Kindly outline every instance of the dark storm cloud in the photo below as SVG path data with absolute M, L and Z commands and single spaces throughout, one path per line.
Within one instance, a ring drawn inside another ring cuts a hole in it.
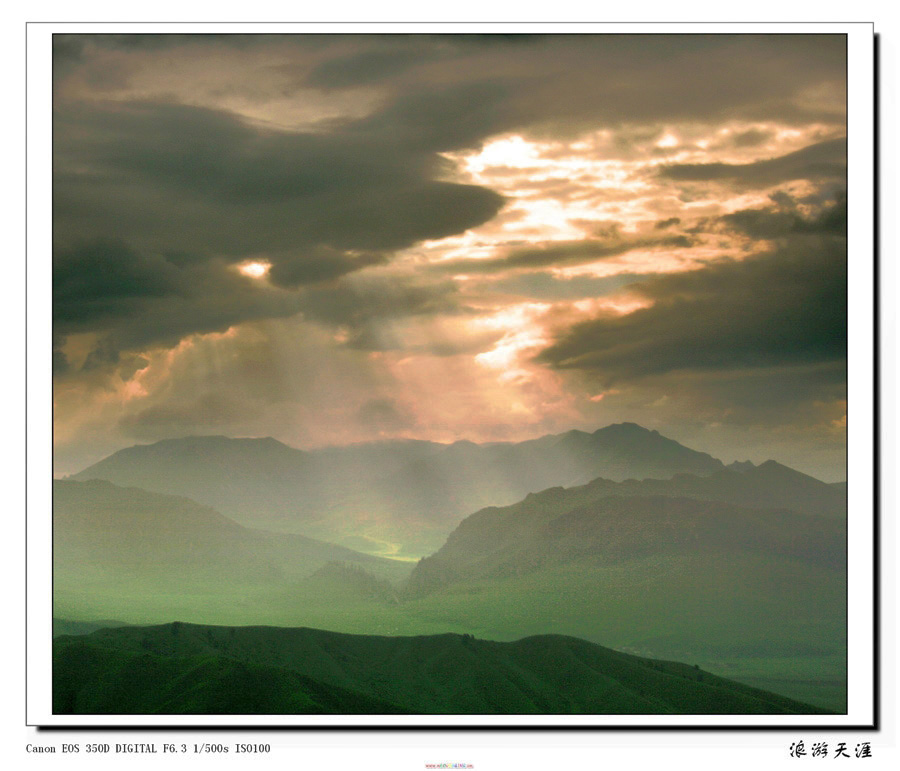
M 426 83 L 406 76 L 403 94 L 398 94 L 364 124 L 371 130 L 395 131 L 404 140 L 438 151 L 470 147 L 491 133 L 535 128 L 568 132 L 588 127 L 687 119 L 691 121 L 722 118 L 842 120 L 842 108 L 806 108 L 795 96 L 800 90 L 829 81 L 837 94 L 843 81 L 844 40 L 842 36 L 691 35 L 561 35 L 524 39 L 514 46 L 468 46 L 439 41 L 450 50 L 442 50 L 444 68 L 439 78 Z M 377 44 L 361 38 L 358 49 L 327 62 L 328 71 L 341 71 L 340 87 L 367 85 L 373 75 L 358 63 L 376 46 L 381 61 L 399 60 L 410 46 L 397 39 L 394 60 Z M 322 86 L 321 76 L 313 76 L 312 83 Z
M 504 200 L 487 189 L 432 180 L 444 162 L 437 157 L 394 146 L 382 146 L 359 135 L 278 134 L 256 129 L 223 112 L 179 105 L 133 105 L 67 110 L 57 118 L 56 172 L 54 181 L 55 317 L 63 332 L 93 327 L 107 330 L 115 346 L 171 341 L 178 335 L 217 329 L 248 319 L 280 316 L 299 309 L 299 300 L 257 285 L 227 269 L 229 264 L 261 254 L 271 262 L 270 281 L 285 288 L 320 283 L 388 260 L 391 252 L 421 240 L 454 234 L 491 218 Z M 161 325 L 151 323 L 155 315 L 163 316 Z
M 336 326 L 360 327 L 377 320 L 401 317 L 459 313 L 463 305 L 455 283 L 448 280 L 429 282 L 416 277 L 401 275 L 356 276 L 334 284 L 308 288 L 304 296 L 304 313 L 308 319 Z
M 778 206 L 755 209 L 741 210 L 720 217 L 717 221 L 730 229 L 741 232 L 753 239 L 770 239 L 783 237 L 799 233 L 828 233 L 836 235 L 846 235 L 847 221 L 846 192 L 842 190 L 837 192 L 833 201 L 822 207 L 812 216 L 804 216 L 798 208 L 795 200 L 786 194 L 777 197 Z
M 427 43 L 427 39 L 416 45 L 416 39 L 399 43 L 393 39 L 389 38 L 383 42 L 383 47 L 376 47 L 346 56 L 328 60 L 317 66 L 306 76 L 305 83 L 318 88 L 329 89 L 369 85 L 401 73 L 412 67 L 440 56 L 440 50 Z
M 780 157 L 744 164 L 711 163 L 707 164 L 679 164 L 660 167 L 659 175 L 677 181 L 721 181 L 744 187 L 765 187 L 792 180 L 803 179 L 818 181 L 843 179 L 846 173 L 846 137 L 817 143 Z
M 70 363 L 66 355 L 63 353 L 62 348 L 65 342 L 65 336 L 58 329 L 54 329 L 52 333 L 52 372 L 54 377 L 66 375 L 70 370 Z
M 399 95 L 382 111 L 360 121 L 353 129 L 395 141 L 423 152 L 438 152 L 477 147 L 486 137 L 527 124 L 529 117 L 515 106 L 517 83 L 510 83 L 498 78 L 486 78 L 482 76 L 473 82 L 443 86 L 431 86 Z
M 118 361 L 120 351 L 156 344 L 175 345 L 183 336 L 197 332 L 223 331 L 233 324 L 248 320 L 292 315 L 299 310 L 299 296 L 255 282 L 231 269 L 219 260 L 178 265 L 161 255 L 136 252 L 121 242 L 97 241 L 57 250 L 54 255 L 53 300 L 55 346 L 59 351 L 66 335 L 77 332 L 94 332 L 101 336 L 94 350 L 89 353 L 82 370 Z
M 80 36 L 54 34 L 52 38 L 52 63 L 54 79 L 64 77 L 76 68 L 82 60 L 86 40 Z
M 178 292 L 179 270 L 162 256 L 138 254 L 121 242 L 99 241 L 60 250 L 54 255 L 54 320 L 60 325 L 58 329 L 130 314 L 143 302 Z
M 846 354 L 846 241 L 841 238 L 805 235 L 792 237 L 772 253 L 739 261 L 722 259 L 700 270 L 663 276 L 634 285 L 633 289 L 653 302 L 651 306 L 620 317 L 604 317 L 574 325 L 538 357 L 556 368 L 588 371 L 606 384 L 678 371 L 708 371 L 746 369 L 841 361 Z
M 738 148 L 753 147 L 763 144 L 773 137 L 772 132 L 755 129 L 750 129 L 733 136 L 731 142 L 733 146 Z
M 450 68 L 454 62 L 483 50 L 502 48 L 531 48 L 548 40 L 546 35 L 514 34 L 483 34 L 479 35 L 390 35 L 366 36 L 364 45 L 358 46 L 360 39 L 338 38 L 345 43 L 356 44 L 351 52 L 331 57 L 309 71 L 302 80 L 305 85 L 325 89 L 357 88 L 392 80 L 396 76 L 401 75 L 418 66 L 438 61 L 445 61 Z
M 264 252 L 275 254 L 273 263 L 303 263 L 302 250 L 320 245 L 342 250 L 388 250 L 402 248 L 422 239 L 444 237 L 486 221 L 500 209 L 503 199 L 487 189 L 432 180 L 445 162 L 438 157 L 357 134 L 283 134 L 257 129 L 224 112 L 178 105 L 146 104 L 68 112 L 57 119 L 57 171 L 54 190 L 55 222 L 62 239 L 98 231 L 143 247 L 239 257 Z M 302 284 L 302 267 L 292 264 L 289 276 Z
M 313 284 L 334 279 L 365 267 L 382 264 L 388 261 L 389 256 L 383 253 L 359 253 L 351 254 L 326 246 L 317 246 L 312 248 L 300 258 L 280 259 L 273 266 L 269 275 L 274 284 L 290 287 L 305 284 Z
M 528 270 L 557 265 L 578 265 L 617 257 L 634 250 L 664 248 L 675 249 L 688 248 L 694 244 L 689 236 L 680 235 L 662 238 L 629 238 L 613 233 L 609 238 L 561 242 L 556 241 L 540 246 L 515 249 L 500 257 L 479 259 L 457 259 L 444 261 L 435 265 L 435 270 L 445 273 L 474 274 L 494 274 L 516 269 Z
M 691 371 L 681 370 L 629 382 L 628 387 L 608 393 L 602 402 L 602 409 L 616 407 L 633 416 L 639 423 L 658 421 L 665 425 L 692 425 L 697 428 L 726 425 L 744 430 L 758 430 L 771 432 L 768 437 L 756 440 L 762 445 L 770 444 L 777 435 L 783 440 L 787 434 L 804 443 L 802 435 L 811 431 L 815 434 L 813 441 L 821 440 L 823 448 L 834 442 L 838 435 L 836 424 L 845 414 L 846 386 L 845 362 L 835 361 L 766 368 Z M 738 435 L 723 444 L 723 449 L 740 456 L 747 437 Z M 771 449 L 763 457 L 771 457 Z
M 559 264 L 576 264 L 614 257 L 636 249 L 661 248 L 688 248 L 693 244 L 692 240 L 684 235 L 661 238 L 614 239 L 610 242 L 601 240 L 597 241 L 591 240 L 515 250 L 508 255 L 504 261 L 506 266 L 512 268 L 533 268 Z
M 218 46 L 236 49 L 247 49 L 259 47 L 263 40 L 270 46 L 275 39 L 290 39 L 295 36 L 269 35 L 264 36 L 249 34 L 156 33 L 138 34 L 67 34 L 55 33 L 53 37 L 54 66 L 57 62 L 57 52 L 65 59 L 83 60 L 90 48 L 131 52 L 156 52 L 189 47 L 206 48 L 212 46 Z M 305 46 L 312 47 L 314 41 L 307 41 Z
M 501 294 L 548 301 L 573 300 L 607 295 L 645 278 L 645 274 L 621 273 L 605 277 L 584 276 L 560 277 L 548 272 L 528 272 L 492 280 L 483 284 L 483 291 Z
M 82 67 L 81 91 L 60 87 L 54 118 L 54 234 L 56 321 L 61 334 L 89 330 L 104 336 L 94 359 L 113 359 L 123 347 L 173 343 L 181 334 L 222 329 L 245 320 L 280 316 L 306 309 L 311 317 L 338 316 L 338 311 L 323 311 L 313 288 L 388 262 L 396 251 L 421 241 L 454 235 L 492 219 L 504 204 L 504 198 L 485 188 L 448 182 L 449 165 L 439 152 L 476 146 L 498 131 L 569 133 L 586 128 L 657 123 L 661 121 L 779 117 L 842 121 L 841 113 L 797 99 L 806 90 L 843 82 L 843 39 L 839 36 L 614 36 L 174 36 L 60 36 L 54 40 L 60 79 L 75 78 Z M 323 122 L 314 133 L 273 132 L 223 111 L 184 104 L 157 94 L 155 102 L 86 99 L 84 88 L 105 95 L 127 86 L 136 71 L 152 72 L 154 56 L 173 52 L 198 61 L 215 47 L 227 47 L 238 57 L 265 50 L 278 55 L 261 66 L 260 77 L 283 76 L 281 97 L 364 87 L 377 87 L 377 105 L 368 116 Z M 689 244 L 682 236 L 639 245 L 606 240 L 509 252 L 502 258 L 466 264 L 467 271 L 522 270 L 608 258 L 637 246 L 681 247 Z M 239 277 L 228 265 L 250 258 L 269 260 L 271 287 Z M 751 178 L 784 175 L 775 159 L 736 173 Z M 830 161 L 811 157 L 793 161 L 819 178 Z M 103 52 L 116 51 L 116 71 L 103 72 Z
M 830 419 L 840 418 L 843 413 L 842 400 L 846 399 L 846 374 L 844 361 L 838 360 L 804 365 L 779 367 L 772 369 L 749 369 L 701 374 L 685 383 L 679 381 L 685 376 L 681 373 L 663 377 L 657 387 L 680 396 L 680 400 L 694 415 L 706 417 L 710 422 L 718 420 L 733 425 L 783 427 L 821 426 Z
M 92 43 L 108 48 L 126 50 L 144 50 L 148 51 L 167 50 L 181 47 L 185 45 L 200 46 L 220 45 L 236 48 L 248 48 L 257 46 L 260 41 L 258 35 L 248 34 L 209 34 L 181 33 L 179 34 L 119 34 L 93 35 L 89 36 Z

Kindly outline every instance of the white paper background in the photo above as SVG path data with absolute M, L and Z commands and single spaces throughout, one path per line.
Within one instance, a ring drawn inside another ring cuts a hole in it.
M 220 9 L 200 4 L 191 9 L 183 3 L 158 3 L 150 8 L 127 8 L 109 3 L 47 5 L 27 11 L 8 11 L 4 27 L 6 169 L 7 271 L 5 312 L 9 347 L 4 418 L 7 506 L 4 573 L 6 591 L 5 676 L 0 750 L 14 762 L 64 763 L 67 768 L 109 763 L 217 765 L 330 768 L 425 768 L 425 763 L 470 763 L 481 769 L 681 765 L 703 768 L 820 761 L 787 758 L 791 741 L 846 741 L 851 750 L 859 740 L 872 742 L 873 759 L 837 761 L 881 767 L 896 757 L 896 574 L 893 557 L 897 547 L 895 478 L 896 474 L 895 410 L 897 333 L 894 297 L 896 288 L 896 131 L 897 25 L 882 7 L 860 3 L 838 6 L 829 19 L 874 20 L 882 38 L 882 183 L 884 230 L 882 237 L 883 338 L 884 342 L 882 416 L 886 428 L 882 449 L 886 487 L 883 498 L 882 629 L 882 730 L 878 732 L 824 731 L 750 732 L 338 732 L 181 732 L 174 734 L 123 731 L 39 732 L 25 727 L 24 697 L 23 582 L 24 505 L 23 494 L 24 387 L 22 381 L 24 300 L 23 185 L 25 20 L 223 20 Z M 304 20 L 449 19 L 523 20 L 522 11 L 482 3 L 455 3 L 451 10 L 395 3 L 393 13 L 383 7 L 332 4 L 322 9 L 257 4 L 231 13 L 234 20 L 286 20 L 302 12 Z M 871 280 L 858 266 L 872 250 L 851 240 L 851 254 L 864 256 L 851 263 L 850 410 L 863 415 L 870 389 L 865 377 L 871 348 L 865 338 Z M 161 753 L 163 741 L 189 745 L 203 741 L 228 744 L 232 751 L 226 756 L 179 755 L 177 760 L 159 755 L 87 755 L 85 744 L 100 743 L 153 742 Z M 31 311 L 46 303 L 46 312 L 32 315 L 28 336 L 49 342 L 49 257 L 41 264 L 33 255 L 49 255 L 49 229 L 33 231 L 29 244 L 32 291 L 42 285 L 44 297 L 32 300 Z M 49 481 L 49 409 L 29 414 L 29 472 Z M 862 658 L 872 649 L 857 645 L 870 626 L 865 580 L 851 587 L 851 644 Z M 683 20 L 745 20 L 748 9 L 725 8 L 716 2 L 679 5 Z M 755 3 L 753 17 L 768 20 L 811 20 L 812 8 L 783 3 Z M 855 474 L 865 475 L 871 463 L 864 424 L 851 422 L 851 486 Z M 49 357 L 33 358 L 29 394 L 32 404 L 49 404 Z M 552 9 L 532 10 L 530 18 L 587 21 L 596 9 L 555 3 Z M 851 71 L 850 138 L 852 155 L 856 135 L 864 131 L 868 112 L 864 104 L 853 104 L 855 77 Z M 850 227 L 867 215 L 869 205 L 852 191 L 861 183 L 851 157 Z M 76 756 L 27 754 L 27 743 L 39 746 L 78 742 L 82 751 Z M 273 745 L 270 756 L 235 756 L 234 745 L 237 740 Z M 863 526 L 851 539 L 851 575 L 855 559 L 863 558 L 872 539 Z M 853 656 L 861 674 L 851 681 L 851 698 L 866 700 L 867 662 Z M 640 6 L 642 18 L 673 19 L 673 6 L 655 2 Z M 29 500 L 30 512 L 49 511 L 49 484 L 43 501 L 37 484 Z M 604 9 L 605 20 L 635 18 L 635 9 Z M 32 582 L 32 590 L 49 602 L 49 587 Z M 48 620 L 32 615 L 36 630 L 45 625 L 49 642 Z M 820 5 L 815 20 L 829 20 Z M 50 350 L 37 342 L 36 356 Z M 31 148 L 41 137 L 30 133 Z M 29 651 L 33 664 L 40 652 Z

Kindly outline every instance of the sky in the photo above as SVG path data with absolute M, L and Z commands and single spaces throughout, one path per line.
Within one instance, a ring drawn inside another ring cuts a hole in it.
M 71 474 L 123 447 L 186 435 L 271 436 L 299 449 L 384 439 L 513 441 L 630 420 L 727 461 L 775 459 L 830 482 L 844 479 L 846 412 L 846 41 L 839 35 L 54 35 L 53 341 L 55 474 Z

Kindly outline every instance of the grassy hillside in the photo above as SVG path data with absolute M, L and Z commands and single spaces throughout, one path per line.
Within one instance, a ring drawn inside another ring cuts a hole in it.
M 507 643 L 479 640 L 467 635 L 400 637 L 355 636 L 304 628 L 214 627 L 175 623 L 157 627 L 106 629 L 81 638 L 58 638 L 54 644 L 54 713 L 331 713 L 514 714 L 816 714 L 823 710 L 721 678 L 687 665 L 635 657 L 570 637 L 547 635 Z
M 218 656 L 164 656 L 115 650 L 78 641 L 67 641 L 54 650 L 53 711 L 58 714 L 378 714 L 404 712 L 396 706 L 315 681 L 283 668 L 249 664 Z
M 483 509 L 462 522 L 437 553 L 420 561 L 409 578 L 408 589 L 413 595 L 435 591 L 455 581 L 526 574 L 546 567 L 576 561 L 593 561 L 602 566 L 640 557 L 663 557 L 673 554 L 709 554 L 718 551 L 738 553 L 760 553 L 774 559 L 799 560 L 843 572 L 845 556 L 845 530 L 843 522 L 784 511 L 746 508 L 710 501 L 661 496 L 637 496 L 591 495 L 592 490 L 555 488 L 530 497 L 510 507 Z
M 122 488 L 105 481 L 65 481 L 54 481 L 54 567 L 56 584 L 63 592 L 114 592 L 144 584 L 144 592 L 188 592 L 205 587 L 246 587 L 281 584 L 306 577 L 332 562 L 353 564 L 385 578 L 399 578 L 407 571 L 403 565 L 299 535 L 278 534 L 242 527 L 211 508 L 182 497 L 153 493 L 135 488 Z
M 464 618 L 469 632 L 507 640 L 541 629 L 570 634 L 653 657 L 670 657 L 699 662 L 706 668 L 841 711 L 846 701 L 846 585 L 844 521 L 833 517 L 731 505 L 710 500 L 633 494 L 640 484 L 597 481 L 583 487 L 545 490 L 509 507 L 489 507 L 464 520 L 437 553 L 419 562 L 407 583 L 407 608 L 418 608 L 418 618 L 433 613 L 449 624 Z M 626 486 L 633 495 L 611 495 Z
M 57 590 L 56 614 L 81 619 L 113 617 L 134 623 L 157 624 L 173 618 L 208 624 L 310 626 L 357 634 L 400 635 L 467 633 L 491 640 L 510 641 L 529 635 L 553 633 L 574 636 L 642 656 L 682 660 L 708 670 L 836 711 L 844 710 L 846 685 L 844 605 L 845 585 L 833 572 L 798 561 L 777 562 L 761 554 L 741 556 L 720 553 L 703 556 L 673 555 L 666 558 L 638 558 L 602 568 L 594 564 L 571 563 L 525 575 L 457 582 L 439 592 L 400 601 L 311 578 L 286 587 L 261 586 L 251 589 L 141 594 L 141 586 L 108 586 L 91 595 L 75 596 Z
M 440 552 L 418 564 L 407 591 L 400 588 L 412 565 L 360 555 L 299 536 L 276 536 L 242 528 L 213 511 L 185 499 L 117 488 L 107 483 L 59 482 L 54 614 L 80 623 L 112 618 L 134 624 L 160 624 L 174 619 L 207 624 L 306 626 L 357 634 L 408 635 L 456 632 L 501 641 L 548 633 L 578 636 L 595 643 L 656 658 L 674 658 L 840 712 L 845 707 L 845 586 L 842 523 L 833 519 L 658 496 L 611 496 L 600 482 L 579 488 L 547 490 L 510 507 L 487 509 L 467 519 Z

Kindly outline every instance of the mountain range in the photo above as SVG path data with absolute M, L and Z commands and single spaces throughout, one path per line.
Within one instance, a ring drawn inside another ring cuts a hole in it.
M 614 424 L 593 433 L 573 431 L 518 443 L 476 444 L 464 441 L 443 445 L 430 442 L 394 441 L 309 451 L 293 449 L 273 439 L 232 439 L 217 436 L 177 438 L 123 449 L 71 477 L 76 480 L 104 479 L 121 486 L 190 497 L 249 527 L 301 533 L 385 556 L 420 555 L 432 552 L 463 517 L 484 506 L 512 504 L 526 495 L 552 486 L 581 484 L 600 476 L 613 480 L 653 478 L 667 479 L 678 473 L 709 474 L 724 468 L 720 461 L 632 423 Z
M 588 559 L 610 564 L 645 556 L 755 552 L 774 559 L 803 560 L 830 570 L 844 570 L 846 545 L 844 518 L 836 516 L 844 498 L 840 491 L 772 461 L 748 470 L 725 469 L 707 477 L 679 475 L 670 480 L 629 481 L 617 483 L 602 479 L 574 488 L 550 488 L 509 507 L 488 507 L 464 519 L 440 550 L 418 563 L 409 581 L 411 592 L 428 591 L 457 577 L 467 580 L 526 573 L 547 565 Z
M 175 440 L 124 450 L 71 479 L 54 483 L 55 616 L 78 624 L 113 618 L 134 625 L 176 620 L 207 624 L 302 626 L 363 635 L 436 635 L 449 632 L 505 642 L 549 634 L 573 637 L 645 658 L 690 661 L 718 674 L 837 712 L 846 708 L 846 486 L 824 483 L 775 462 L 725 464 L 633 424 L 618 424 L 590 434 L 576 431 L 516 444 L 395 442 L 302 452 L 274 441 L 209 437 Z M 386 559 L 347 546 L 404 556 L 431 544 L 430 555 L 419 560 Z M 307 534 L 276 532 L 247 523 L 289 524 Z M 209 499 L 222 500 L 229 512 L 242 511 L 241 523 L 215 508 Z M 140 483 L 170 488 L 170 493 L 123 486 Z M 487 505 L 459 513 L 464 503 L 486 499 Z M 547 479 L 583 481 L 573 486 L 545 485 Z M 537 488 L 502 506 L 499 502 L 526 488 Z M 115 477 L 117 482 L 89 478 L 97 473 Z M 616 477 L 590 476 L 599 468 Z

